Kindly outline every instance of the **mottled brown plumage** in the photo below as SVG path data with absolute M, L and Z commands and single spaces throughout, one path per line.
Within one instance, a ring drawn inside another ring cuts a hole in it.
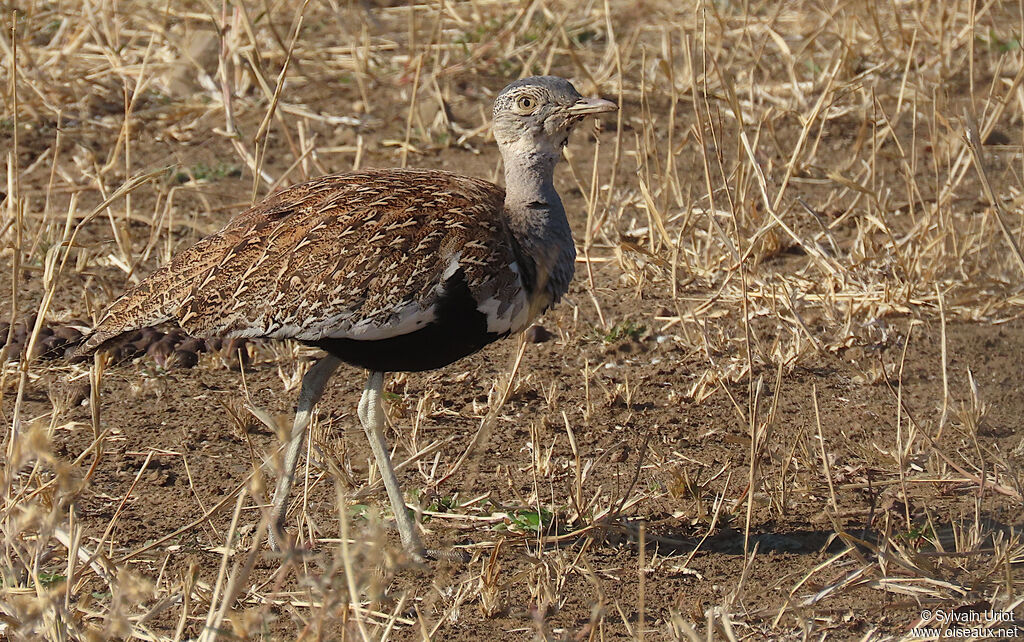
M 123 333 L 173 320 L 193 336 L 258 337 L 314 341 L 327 337 L 376 338 L 406 322 L 413 330 L 418 313 L 421 326 L 427 318 L 421 314 L 436 304 L 444 274 L 456 261 L 475 300 L 496 300 L 500 319 L 528 318 L 519 310 L 526 301 L 516 268 L 515 245 L 503 213 L 504 190 L 489 182 L 437 170 L 385 169 L 326 176 L 281 191 L 232 220 L 226 227 L 182 252 L 107 309 L 82 349 L 86 353 Z

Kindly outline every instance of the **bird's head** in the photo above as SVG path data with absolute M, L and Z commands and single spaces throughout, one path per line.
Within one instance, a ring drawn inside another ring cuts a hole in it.
M 565 79 L 553 76 L 534 76 L 518 80 L 505 87 L 496 98 L 493 110 L 493 125 L 495 137 L 505 157 L 509 154 L 520 157 L 540 156 L 556 160 L 566 143 L 573 128 L 587 115 L 618 110 L 616 103 L 598 98 L 585 98 Z

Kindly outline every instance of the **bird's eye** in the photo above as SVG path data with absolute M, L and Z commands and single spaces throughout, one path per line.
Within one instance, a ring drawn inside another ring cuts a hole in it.
M 536 101 L 532 98 L 528 96 L 522 96 L 517 100 L 517 105 L 521 110 L 528 111 L 533 109 L 536 105 Z

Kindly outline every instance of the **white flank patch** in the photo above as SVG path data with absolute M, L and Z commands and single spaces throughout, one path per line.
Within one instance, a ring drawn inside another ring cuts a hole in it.
M 413 332 L 422 328 L 436 320 L 435 307 L 421 308 L 419 304 L 414 301 L 394 310 L 393 314 L 388 316 L 388 321 L 382 324 L 378 323 L 378 318 L 364 319 L 346 328 L 333 328 L 324 334 L 330 338 L 346 338 L 358 340 L 376 340 L 392 338 Z
M 486 316 L 487 322 L 487 329 L 488 333 L 501 334 L 508 332 L 517 332 L 525 328 L 529 322 L 529 305 L 521 281 L 518 265 L 514 262 L 508 265 L 520 281 L 520 286 L 516 293 L 513 301 L 506 301 L 493 297 L 478 304 L 477 310 Z M 498 312 L 504 307 L 503 314 Z

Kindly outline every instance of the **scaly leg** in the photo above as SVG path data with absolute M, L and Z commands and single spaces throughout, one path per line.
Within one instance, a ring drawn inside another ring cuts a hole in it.
M 312 415 L 314 407 L 321 397 L 329 379 L 342 362 L 332 355 L 327 355 L 315 363 L 303 377 L 295 417 L 289 441 L 285 452 L 284 469 L 279 477 L 273 499 L 269 535 L 269 543 L 272 550 L 278 551 L 284 536 L 284 524 L 298 458 Z
M 358 407 L 358 414 L 365 431 L 391 503 L 402 542 L 408 552 L 414 557 L 420 560 L 425 559 L 425 553 L 413 520 L 409 517 L 404 498 L 392 465 L 387 444 L 383 432 L 385 423 L 381 400 L 381 393 L 383 385 L 383 372 L 371 372 Z

